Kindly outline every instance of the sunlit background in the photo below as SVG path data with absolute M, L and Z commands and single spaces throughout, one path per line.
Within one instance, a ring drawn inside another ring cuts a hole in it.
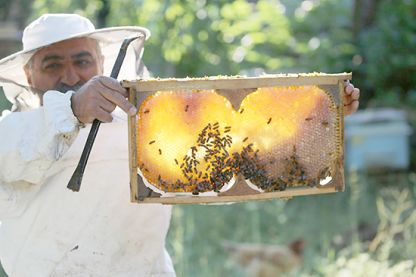
M 21 49 L 21 33 L 27 23 L 47 12 L 73 12 L 89 17 L 98 27 L 128 25 L 141 25 L 150 29 L 153 35 L 147 42 L 143 60 L 154 76 L 171 77 L 218 75 L 256 75 L 264 73 L 299 72 L 353 72 L 353 84 L 361 89 L 360 112 L 346 120 L 346 192 L 328 195 L 300 197 L 286 201 L 276 200 L 217 206 L 175 206 L 167 246 L 173 260 L 178 276 L 240 276 L 251 269 L 237 263 L 235 256 L 224 248 L 224 243 L 260 243 L 275 246 L 285 246 L 298 239 L 304 240 L 305 245 L 300 264 L 286 275 L 293 276 L 376 276 L 390 273 L 394 276 L 411 276 L 415 274 L 416 246 L 416 137 L 412 131 L 416 124 L 416 11 L 416 2 L 412 0 L 248 0 L 230 1 L 220 0 L 172 1 L 108 0 L 0 0 L 0 57 L 4 57 Z M 0 91 L 0 111 L 11 107 Z

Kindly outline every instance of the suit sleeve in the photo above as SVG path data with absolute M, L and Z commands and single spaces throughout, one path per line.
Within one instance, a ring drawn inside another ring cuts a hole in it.
M 49 91 L 43 96 L 44 105 L 39 108 L 27 111 L 10 113 L 0 118 L 0 215 L 19 204 L 20 200 L 27 199 L 26 192 L 30 194 L 37 191 L 47 176 L 48 169 L 57 161 L 61 158 L 71 145 L 78 133 L 79 129 L 79 123 L 77 119 L 73 114 L 71 107 L 71 97 L 74 92 L 70 91 L 64 94 L 57 91 Z

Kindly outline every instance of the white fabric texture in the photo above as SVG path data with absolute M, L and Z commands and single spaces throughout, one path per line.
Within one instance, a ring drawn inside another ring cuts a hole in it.
M 80 192 L 72 192 L 65 187 L 78 162 L 90 127 L 79 129 L 77 120 L 70 109 L 70 100 L 71 92 L 64 94 L 54 91 L 45 93 L 43 107 L 29 111 L 10 113 L 0 119 L 0 257 L 3 267 L 10 276 L 175 276 L 171 260 L 164 248 L 171 212 L 171 207 L 153 204 L 134 204 L 130 202 L 127 138 L 127 125 L 125 120 L 101 125 L 85 171 L 83 182 Z

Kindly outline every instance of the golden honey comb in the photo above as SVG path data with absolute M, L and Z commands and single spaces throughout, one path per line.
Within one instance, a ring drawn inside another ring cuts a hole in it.
M 280 87 L 259 88 L 245 97 L 237 111 L 229 101 L 214 90 L 190 90 L 160 91 L 146 98 L 142 103 L 138 112 L 137 131 L 137 165 L 140 173 L 150 185 L 163 192 L 191 192 L 195 194 L 208 191 L 219 191 L 237 175 L 243 175 L 253 186 L 262 191 L 272 191 L 283 190 L 288 186 L 315 186 L 323 178 L 331 174 L 340 147 L 333 138 L 337 134 L 338 128 L 336 106 L 329 93 L 316 86 L 278 86 Z

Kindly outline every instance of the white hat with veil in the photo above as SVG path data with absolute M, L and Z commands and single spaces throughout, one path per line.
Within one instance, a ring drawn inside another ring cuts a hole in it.
M 98 41 L 104 58 L 104 75 L 109 76 L 122 42 L 126 38 L 139 35 L 143 38 L 135 41 L 135 45 L 129 47 L 119 75 L 119 79 L 133 79 L 142 74 L 145 68 L 141 62 L 142 53 L 145 40 L 150 37 L 150 31 L 146 28 L 135 26 L 127 26 L 96 29 L 89 19 L 76 14 L 44 14 L 26 27 L 23 33 L 22 41 L 24 49 L 0 60 L 0 83 L 8 100 L 14 104 L 18 102 L 30 102 L 33 95 L 30 91 L 24 71 L 23 67 L 37 50 L 55 43 L 74 38 L 87 37 L 94 39 Z

